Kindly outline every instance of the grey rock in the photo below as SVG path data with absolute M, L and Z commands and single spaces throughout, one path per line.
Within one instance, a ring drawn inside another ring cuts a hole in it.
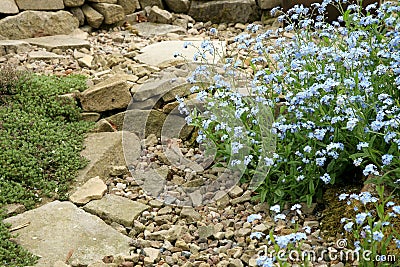
M 115 132 L 116 130 L 110 122 L 105 119 L 102 119 L 98 121 L 95 126 L 93 130 L 92 128 L 92 132 L 98 133 L 105 132 Z
M 78 19 L 79 23 L 79 26 L 83 26 L 85 22 L 85 16 L 81 8 L 79 7 L 73 7 L 69 10 L 73 15 L 74 17 Z
M 101 199 L 107 190 L 107 187 L 103 181 L 98 176 L 88 180 L 85 184 L 72 194 L 69 199 L 75 204 L 79 205 L 83 205 L 87 203 L 92 200 L 96 200 Z
M 126 108 L 131 100 L 131 96 L 129 90 L 130 87 L 126 80 L 121 76 L 116 75 L 116 76 L 101 82 L 90 88 L 86 90 L 81 94 L 80 99 L 83 110 L 88 111 L 102 112 L 107 110 L 122 109 Z
M 160 241 L 167 240 L 171 242 L 175 241 L 179 238 L 184 234 L 184 229 L 182 226 L 178 225 L 172 225 L 172 227 L 170 229 L 166 230 L 162 230 L 150 233 L 145 234 L 145 238 L 148 240 L 158 240 Z
M 148 257 L 149 257 L 150 261 L 154 263 L 156 261 L 160 258 L 161 254 L 159 249 L 151 248 L 144 248 L 143 250 L 145 255 Z
M 80 38 L 77 38 L 70 35 L 55 35 L 53 36 L 47 36 L 34 38 L 24 39 L 24 41 L 36 46 L 45 48 L 46 50 L 50 51 L 58 49 L 60 50 L 75 49 L 86 48 L 90 48 L 90 43 L 87 41 Z
M 86 0 L 64 0 L 64 5 L 67 7 L 78 7 L 83 5 L 85 1 Z
M 185 82 L 185 79 L 181 78 L 182 79 L 165 79 L 157 80 L 146 82 L 140 86 L 139 87 L 136 91 L 133 96 L 133 101 L 141 101 L 161 95 L 163 95 L 163 99 L 165 102 L 165 94 Z M 133 104 L 131 108 L 136 108 Z M 175 100 L 175 96 L 174 95 L 173 100 Z
M 77 181 L 77 186 L 81 186 L 83 184 L 89 179 L 96 176 L 103 178 L 108 174 L 109 168 L 111 166 L 125 165 L 130 162 L 126 162 L 125 155 L 129 160 L 139 159 L 141 147 L 139 138 L 135 134 L 128 132 L 107 132 L 103 133 L 95 133 L 89 134 L 84 143 L 85 148 L 81 153 L 82 156 L 89 160 L 88 166 L 78 172 Z M 123 143 L 125 148 L 123 150 Z
M 199 213 L 191 207 L 183 207 L 180 214 L 181 217 L 186 219 L 189 223 L 196 222 L 201 220 L 201 216 L 200 213 Z
M 184 48 L 185 41 L 163 41 L 165 42 L 160 42 L 149 45 L 140 50 L 141 54 L 135 57 L 135 59 L 145 64 L 156 66 L 160 66 L 163 62 L 170 61 L 176 59 L 174 56 L 175 53 L 179 53 L 182 57 L 186 59 L 190 62 L 194 61 L 193 55 L 198 52 L 197 48 L 201 47 L 201 41 L 191 41 L 193 45 L 191 45 L 186 48 Z M 225 54 L 226 50 L 226 43 L 221 41 L 212 41 L 211 43 L 216 51 L 219 52 L 215 54 L 215 58 L 209 54 L 206 55 L 206 58 L 209 63 L 215 63 L 219 62 L 221 58 L 219 55 Z
M 164 24 L 159 24 L 148 22 L 142 22 L 144 23 L 139 23 L 134 25 L 134 28 L 138 30 L 138 35 L 144 37 L 149 37 L 154 36 L 165 35 L 169 33 L 185 34 L 186 33 L 186 29 L 182 27 L 174 25 Z
M 92 67 L 92 65 L 94 57 L 90 55 L 87 55 L 83 56 L 84 57 L 78 59 L 78 63 L 81 67 L 85 67 L 91 69 Z
M 153 196 L 154 197 L 158 197 L 163 190 L 166 183 L 167 174 L 169 174 L 162 168 L 158 168 L 160 169 L 151 169 L 144 171 L 136 171 L 133 175 L 134 178 L 143 181 L 142 189 L 149 195 Z
M 36 266 L 43 267 L 53 266 L 53 263 L 59 260 L 65 261 L 66 255 L 71 249 L 75 249 L 69 261 L 85 266 L 97 261 L 101 261 L 105 255 L 129 255 L 129 238 L 121 234 L 105 223 L 101 219 L 86 212 L 69 202 L 64 202 L 56 201 L 44 205 L 39 208 L 6 219 L 5 222 L 17 226 L 30 221 L 29 225 L 14 232 L 19 235 L 15 239 L 18 244 L 20 244 L 34 254 L 41 256 Z
M 255 0 L 232 0 L 210 1 L 205 1 L 193 0 L 190 7 L 188 15 L 192 17 L 197 21 L 211 21 L 214 23 L 235 23 L 239 22 L 244 23 L 250 21 L 258 20 L 260 16 Z
M 82 8 L 82 10 L 84 14 L 89 25 L 90 26 L 94 28 L 99 28 L 103 22 L 104 20 L 104 16 L 100 13 L 94 9 L 89 5 L 85 4 Z
M 88 2 L 95 3 L 103 3 L 116 4 L 118 0 L 88 0 Z
M 144 7 L 150 7 L 157 6 L 163 9 L 164 9 L 164 6 L 162 0 L 139 0 L 141 8 L 144 9 L 146 8 Z
M 0 55 L 3 56 L 9 54 L 14 54 L 28 52 L 31 48 L 30 44 L 28 42 L 17 40 L 0 40 Z
M 14 16 L 10 16 L 0 20 L 0 31 L 2 36 L 11 39 L 21 39 L 34 37 L 38 35 L 48 35 L 69 34 L 79 27 L 79 22 L 70 12 L 64 11 L 51 12 L 39 11 L 25 11 Z M 18 24 L 18 28 L 14 26 Z
M 124 21 L 125 17 L 124 9 L 120 6 L 115 4 L 103 3 L 95 3 L 97 4 L 92 4 L 92 7 L 104 16 L 104 23 L 107 24 L 112 24 Z
M 144 211 L 150 207 L 142 203 L 130 200 L 127 198 L 108 194 L 101 199 L 92 201 L 87 204 L 83 207 L 84 210 L 100 217 L 104 220 L 109 223 L 114 222 L 124 225 L 126 227 L 132 227 L 135 219 Z
M 199 226 L 198 229 L 198 235 L 200 239 L 204 239 L 209 237 L 213 235 L 215 232 L 214 226 L 213 225 L 209 225 L 207 226 Z
M 62 0 L 54 0 L 50 1 L 44 0 L 15 0 L 16 3 L 20 10 L 59 10 L 64 9 L 64 1 Z
M 167 0 L 165 1 L 168 8 L 170 10 L 176 13 L 186 13 L 189 9 L 190 5 L 190 1 L 188 0 Z
M 230 197 L 235 198 L 240 196 L 241 194 L 242 196 L 243 191 L 244 190 L 240 187 L 236 185 L 236 186 L 233 187 L 228 193 Z
M 172 22 L 173 17 L 171 13 L 158 7 L 159 6 L 153 6 L 150 11 L 148 18 L 149 21 L 155 23 L 161 23 L 168 24 Z
M 136 10 L 140 9 L 140 5 L 139 0 L 118 0 L 117 4 L 121 6 L 123 9 L 126 15 L 133 13 Z
M 89 121 L 94 122 L 98 121 L 100 117 L 100 114 L 99 113 L 91 112 L 85 112 L 81 113 L 82 118 L 81 119 L 85 121 Z
M 280 6 L 282 6 L 282 0 L 257 0 L 257 2 L 258 6 L 262 9 L 271 9 Z
M 19 11 L 18 7 L 15 2 L 14 0 L 4 0 L 0 2 L 0 13 L 3 14 L 17 14 Z
M 60 55 L 59 55 L 55 53 L 44 51 L 33 51 L 28 54 L 28 59 L 31 60 L 44 60 L 57 59 L 64 58 L 64 56 Z
M 24 205 L 20 204 L 18 204 L 12 203 L 14 204 L 9 204 L 5 205 L 4 210 L 5 208 L 5 214 L 8 216 L 19 214 L 25 211 L 26 210 Z

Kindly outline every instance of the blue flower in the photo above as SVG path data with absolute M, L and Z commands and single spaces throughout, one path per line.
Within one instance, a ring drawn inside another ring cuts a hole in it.
M 343 193 L 339 195 L 339 200 L 341 201 L 345 199 L 350 195 L 346 193 Z
M 331 180 L 331 178 L 329 174 L 327 173 L 326 173 L 322 176 L 320 176 L 320 179 L 326 184 L 328 184 Z
M 357 150 L 362 150 L 360 149 L 365 148 L 369 146 L 370 145 L 366 142 L 360 142 L 357 146 Z
M 382 232 L 378 231 L 374 231 L 373 234 L 373 240 L 378 241 L 382 241 L 382 240 L 384 236 Z
M 392 207 L 392 209 L 395 213 L 400 214 L 400 206 L 396 206 Z
M 360 157 L 356 159 L 353 161 L 353 164 L 358 167 L 359 166 L 361 165 L 363 159 Z
M 250 239 L 255 239 L 253 238 L 260 239 L 265 235 L 265 234 L 261 232 L 254 232 L 250 234 Z
M 263 217 L 259 214 L 252 214 L 247 217 L 247 222 L 251 223 L 256 220 L 261 220 L 262 218 Z
M 272 166 L 274 163 L 273 159 L 269 158 L 270 157 L 265 157 L 264 159 L 266 166 Z
M 367 213 L 363 213 L 365 212 L 361 213 L 360 213 L 356 215 L 356 223 L 360 225 L 363 224 L 364 221 L 369 214 Z
M 393 155 L 387 154 L 386 154 L 382 156 L 382 161 L 383 165 L 389 165 L 391 162 L 393 158 Z
M 273 267 L 275 266 L 274 261 L 274 259 L 272 258 L 267 257 L 269 256 L 259 256 L 261 257 L 257 258 L 256 262 L 257 266 L 268 267 Z
M 374 164 L 368 164 L 363 171 L 364 176 L 368 176 L 369 174 L 378 175 L 379 175 L 379 171 L 378 173 L 377 168 Z
M 276 212 L 274 213 L 279 213 L 280 211 L 280 205 L 276 204 L 276 205 L 270 207 L 270 210 Z
M 326 159 L 326 157 L 322 157 L 320 158 L 316 158 L 316 162 L 317 166 L 321 166 L 320 167 L 324 166 Z
M 281 220 L 285 220 L 286 219 L 286 215 L 282 214 L 278 214 L 274 216 L 274 220 L 276 221 Z
M 354 224 L 353 222 L 348 222 L 348 223 L 344 225 L 344 229 L 348 232 L 351 232 L 352 230 L 352 228 Z

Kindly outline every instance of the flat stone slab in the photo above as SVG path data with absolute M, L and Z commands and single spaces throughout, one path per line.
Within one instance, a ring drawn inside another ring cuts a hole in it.
M 69 262 L 74 266 L 85 266 L 102 260 L 104 256 L 121 254 L 125 255 L 129 255 L 129 244 L 130 238 L 121 234 L 99 218 L 84 211 L 70 202 L 66 202 L 54 201 L 38 208 L 6 219 L 5 223 L 11 223 L 13 227 L 30 222 L 28 226 L 18 230 L 12 233 L 19 235 L 15 239 L 18 243 L 34 254 L 41 256 L 36 267 L 47 267 L 52 266 L 55 262 L 60 261 L 64 262 L 70 250 L 74 250 Z
M 101 199 L 107 190 L 107 187 L 105 183 L 97 176 L 88 180 L 82 187 L 78 188 L 78 190 L 70 196 L 69 200 L 78 205 L 83 205 L 87 203 L 92 200 L 94 200 Z
M 138 35 L 142 37 L 149 37 L 157 35 L 157 36 L 161 35 L 165 35 L 169 33 L 184 34 L 186 33 L 186 30 L 182 27 L 175 25 L 166 24 L 162 24 L 147 22 L 142 22 L 144 23 L 139 23 L 132 26 L 138 30 Z
M 83 207 L 84 210 L 100 217 L 104 220 L 110 223 L 115 222 L 123 225 L 127 227 L 132 227 L 135 219 L 144 211 L 149 208 L 149 206 L 139 202 L 133 201 L 127 198 L 115 195 L 108 194 L 104 196 L 101 200 L 95 200 L 90 202 Z
M 85 182 L 94 177 L 98 176 L 105 179 L 108 174 L 110 166 L 117 166 L 128 165 L 126 162 L 125 157 L 132 161 L 137 160 L 140 155 L 141 147 L 139 138 L 133 133 L 124 131 L 118 132 L 111 132 L 93 133 L 89 134 L 84 143 L 85 148 L 81 153 L 81 155 L 89 160 L 88 164 L 85 168 L 80 170 L 77 177 L 76 187 L 82 186 Z
M 19 11 L 18 7 L 15 2 L 14 0 L 2 0 L 0 3 L 0 13 L 5 14 L 17 14 Z
M 0 53 L 1 55 L 21 53 L 29 51 L 31 48 L 30 44 L 27 42 L 22 41 L 18 40 L 0 40 Z
M 134 58 L 145 64 L 154 66 L 158 66 L 165 62 L 169 62 L 175 59 L 184 57 L 189 62 L 203 62 L 201 61 L 194 61 L 194 56 L 198 49 L 196 49 L 201 47 L 202 41 L 196 40 L 194 41 L 167 41 L 155 43 L 145 47 L 139 51 L 142 53 Z M 207 52 L 206 55 L 206 60 L 208 64 L 215 64 L 219 62 L 221 58 L 221 56 L 225 55 L 226 49 L 226 42 L 220 41 L 210 41 L 216 52 L 215 59 L 214 56 Z M 189 42 L 193 44 L 184 49 L 184 47 L 185 42 Z M 178 53 L 182 56 L 174 57 L 175 53 Z
M 58 54 L 46 51 L 33 51 L 28 54 L 28 58 L 31 60 L 46 60 L 57 59 L 64 58 L 64 56 L 58 55 Z
M 32 38 L 24 39 L 24 41 L 36 46 L 45 48 L 49 51 L 52 51 L 54 49 L 59 49 L 64 50 L 71 49 L 90 48 L 90 43 L 86 40 L 85 40 L 75 37 L 68 35 L 56 35 L 52 36 L 47 36 L 35 38 Z

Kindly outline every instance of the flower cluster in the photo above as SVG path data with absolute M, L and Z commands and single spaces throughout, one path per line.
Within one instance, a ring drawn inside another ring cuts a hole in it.
M 399 98 L 400 78 L 400 24 L 399 17 L 400 7 L 387 1 L 378 8 L 372 5 L 367 7 L 365 15 L 358 5 L 349 5 L 342 13 L 337 22 L 326 23 L 323 16 L 326 6 L 332 2 L 325 0 L 320 4 L 314 4 L 312 8 L 296 6 L 287 13 L 281 13 L 279 19 L 286 22 L 286 27 L 259 33 L 258 25 L 250 25 L 247 32 L 235 38 L 239 57 L 227 57 L 221 70 L 203 65 L 198 67 L 189 81 L 197 84 L 193 92 L 197 94 L 199 100 L 205 100 L 205 111 L 196 110 L 189 115 L 191 123 L 200 128 L 198 142 L 208 139 L 214 142 L 222 159 L 229 160 L 231 165 L 247 168 L 246 173 L 249 177 L 263 173 L 259 191 L 261 200 L 266 200 L 273 204 L 284 201 L 304 201 L 310 204 L 315 196 L 320 196 L 324 185 L 333 184 L 350 176 L 367 178 L 398 188 L 400 172 L 400 136 L 399 132 L 400 112 Z M 212 53 L 211 49 L 205 43 L 203 53 Z M 274 8 L 274 14 L 281 11 Z
M 384 196 L 384 186 L 377 186 L 378 197 L 373 196 L 370 192 L 362 192 L 359 194 L 350 194 L 344 193 L 339 196 L 339 200 L 343 201 L 347 199 L 347 205 L 352 206 L 356 213 L 353 218 L 344 217 L 340 220 L 347 235 L 352 235 L 355 240 L 354 243 L 355 250 L 364 253 L 364 251 L 369 251 L 373 256 L 382 255 L 390 251 L 389 246 L 392 244 L 396 249 L 400 249 L 400 234 L 396 232 L 393 222 L 400 214 L 400 206 Z M 359 262 L 364 266 L 374 266 L 372 262 Z

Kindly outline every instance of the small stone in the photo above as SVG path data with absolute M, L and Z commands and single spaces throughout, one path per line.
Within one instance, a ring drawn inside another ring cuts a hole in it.
M 239 259 L 232 259 L 234 260 L 230 260 L 228 266 L 229 267 L 242 267 L 244 266 L 242 261 Z
M 187 243 L 183 240 L 177 240 L 175 244 L 175 247 L 179 248 L 185 251 L 189 251 L 190 249 Z
M 250 235 L 250 234 L 252 231 L 251 229 L 247 228 L 242 228 L 238 230 L 234 233 L 239 237 L 242 237 Z
M 236 185 L 237 186 L 235 186 L 230 190 L 228 194 L 229 194 L 230 197 L 235 198 L 240 196 L 241 194 L 242 196 L 243 191 L 244 190 L 240 187 Z
M 180 215 L 181 217 L 186 219 L 189 223 L 193 222 L 200 221 L 201 217 L 201 215 L 191 207 L 183 207 L 181 212 Z
M 215 231 L 215 230 L 213 225 L 210 225 L 206 226 L 202 226 L 198 227 L 198 235 L 200 239 L 207 238 L 213 235 Z
M 159 249 L 151 248 L 144 248 L 143 250 L 145 255 L 148 256 L 150 262 L 154 263 L 156 261 L 160 258 L 161 254 Z
M 101 180 L 99 176 L 90 179 L 81 187 L 74 193 L 70 196 L 70 201 L 78 205 L 83 205 L 87 203 L 92 200 L 94 200 L 101 199 L 107 190 L 107 187 L 103 181 L 104 180 Z
M 304 227 L 308 226 L 309 227 L 314 228 L 318 228 L 319 226 L 319 222 L 317 221 L 304 221 L 303 226 Z

